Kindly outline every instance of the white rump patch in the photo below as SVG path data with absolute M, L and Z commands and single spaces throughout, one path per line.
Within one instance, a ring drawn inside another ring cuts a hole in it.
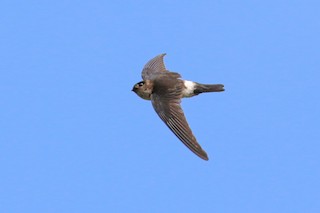
M 186 97 L 190 97 L 194 96 L 195 83 L 191 81 L 184 80 L 184 84 L 185 88 L 183 91 L 183 96 Z

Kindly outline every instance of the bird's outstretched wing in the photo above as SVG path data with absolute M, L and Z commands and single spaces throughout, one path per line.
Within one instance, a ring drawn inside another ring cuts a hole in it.
M 149 61 L 147 63 L 144 67 L 142 71 L 142 76 L 143 80 L 151 80 L 155 79 L 158 75 L 164 72 L 168 72 L 167 71 L 165 67 L 163 59 L 166 54 L 164 53 L 165 54 L 161 54 L 155 57 Z
M 159 78 L 154 81 L 154 88 L 153 93 L 151 97 L 153 107 L 159 116 L 174 134 L 193 152 L 201 158 L 208 161 L 208 156 L 198 143 L 189 126 L 185 117 L 182 109 L 180 104 L 183 85 L 183 81 L 173 77 L 167 77 L 171 74 L 169 71 L 168 75 L 162 75 L 166 77 Z

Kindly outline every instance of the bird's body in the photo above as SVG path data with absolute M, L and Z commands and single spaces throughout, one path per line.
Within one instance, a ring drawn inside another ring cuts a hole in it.
M 161 54 L 150 60 L 145 66 L 142 72 L 143 81 L 135 84 L 132 90 L 140 97 L 146 100 L 151 100 L 155 110 L 159 116 L 172 131 L 187 147 L 201 158 L 208 161 L 208 157 L 206 153 L 197 142 L 187 122 L 180 104 L 182 98 L 187 97 L 192 97 L 204 92 L 217 92 L 224 91 L 224 85 L 220 84 L 202 84 L 191 81 L 182 80 L 180 74 L 166 70 L 164 65 L 163 58 L 166 54 Z

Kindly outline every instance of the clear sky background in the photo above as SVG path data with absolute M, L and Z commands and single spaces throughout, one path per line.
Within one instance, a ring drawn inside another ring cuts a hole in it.
M 246 212 L 320 212 L 320 11 L 320 2 L 315 0 L 223 1 L 144 1 L 140 0 L 108 1 L 24 1 L 2 0 L 0 6 L 0 213 L 36 212 L 55 213 L 86 212 Z M 209 155 L 209 162 L 203 161 L 187 149 L 169 130 L 156 115 L 150 103 L 141 99 L 131 91 L 133 85 L 141 79 L 141 71 L 146 61 L 165 51 L 165 64 L 169 70 L 178 72 L 186 79 L 204 83 L 224 83 L 226 92 L 205 94 L 181 102 L 190 125 L 199 142 Z

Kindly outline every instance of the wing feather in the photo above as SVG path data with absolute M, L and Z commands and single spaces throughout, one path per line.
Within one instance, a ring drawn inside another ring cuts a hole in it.
M 143 80 L 151 80 L 155 79 L 158 75 L 164 72 L 168 72 L 165 67 L 163 59 L 166 54 L 164 53 L 162 54 L 161 54 L 148 61 L 147 63 L 144 67 L 142 71 L 142 76 Z
M 201 158 L 208 161 L 208 157 L 206 153 L 201 147 L 197 141 L 190 128 L 188 124 L 180 104 L 181 103 L 182 85 L 182 81 L 178 79 L 175 79 L 176 83 L 174 87 L 169 87 L 170 83 L 173 79 L 171 78 L 163 78 L 163 79 L 155 81 L 154 87 L 154 91 L 151 97 L 152 103 L 155 110 L 159 116 L 163 121 L 176 136 L 193 152 Z

